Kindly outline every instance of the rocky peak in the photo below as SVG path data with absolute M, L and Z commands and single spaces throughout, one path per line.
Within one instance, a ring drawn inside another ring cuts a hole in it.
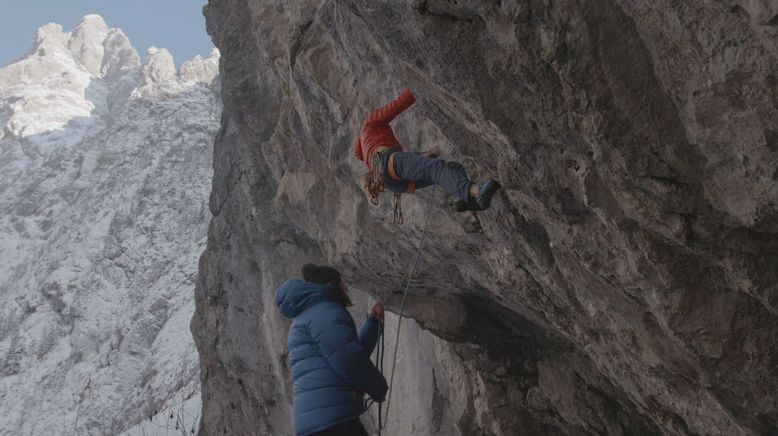
M 192 60 L 183 63 L 179 72 L 179 76 L 186 81 L 196 82 L 210 84 L 217 77 L 218 73 L 220 53 L 215 47 L 211 52 L 208 57 L 204 58 L 198 55 Z
M 176 75 L 176 67 L 172 56 L 168 50 L 155 47 L 150 47 L 147 52 L 148 56 L 144 62 L 143 67 L 143 77 L 146 84 L 157 84 L 172 80 Z
M 185 78 L 179 78 L 172 56 L 166 49 L 150 48 L 143 63 L 123 30 L 108 27 L 102 17 L 95 15 L 86 15 L 72 32 L 64 32 L 62 26 L 53 23 L 40 27 L 36 33 L 33 46 L 27 55 L 0 69 L 0 104 L 6 104 L 8 113 L 1 119 L 4 133 L 27 138 L 44 130 L 57 130 L 76 118 L 82 120 L 79 124 L 84 128 L 119 105 L 123 105 L 134 92 L 155 92 L 160 88 L 175 94 L 195 82 L 211 84 L 218 70 L 218 50 L 206 59 L 198 57 L 182 66 Z
M 136 50 L 121 29 L 110 29 L 103 43 L 104 51 L 103 63 L 101 69 L 101 74 L 107 78 L 114 78 L 140 66 L 140 58 Z
M 173 57 L 168 50 L 155 47 L 150 47 L 147 51 L 147 56 L 144 60 L 141 68 L 140 79 L 140 86 L 137 91 L 148 95 L 163 92 L 168 89 L 175 88 L 179 85 L 178 77 Z
M 63 47 L 67 44 L 68 34 L 63 31 L 63 28 L 60 24 L 50 23 L 39 28 L 36 33 L 33 44 L 33 52 L 48 45 L 53 45 Z
M 98 15 L 86 15 L 76 27 L 70 36 L 68 43 L 68 47 L 73 54 L 74 58 L 80 62 L 88 72 L 96 76 L 101 76 L 103 64 L 104 48 L 104 42 L 107 36 L 109 30 L 103 18 Z
M 109 77 L 116 78 L 118 74 L 123 74 L 140 65 L 139 57 L 126 35 L 119 29 L 108 27 L 103 18 L 98 15 L 88 15 L 83 18 L 72 32 L 64 32 L 61 25 L 52 23 L 40 27 L 35 36 L 31 53 L 41 58 L 46 58 L 55 52 L 65 55 L 91 75 L 97 77 Z M 59 58 L 57 62 L 64 62 L 63 58 Z

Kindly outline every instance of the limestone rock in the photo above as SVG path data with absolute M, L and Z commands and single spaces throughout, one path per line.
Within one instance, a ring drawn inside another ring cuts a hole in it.
M 107 36 L 109 30 L 103 18 L 98 15 L 86 15 L 72 33 L 68 43 L 70 49 L 74 56 L 91 74 L 100 75 L 104 52 L 103 43 Z
M 288 324 L 274 308 L 274 289 L 310 260 L 338 266 L 354 292 L 385 300 L 394 312 L 421 233 L 425 208 L 431 203 L 432 219 L 420 269 L 409 297 L 408 313 L 413 319 L 401 337 L 400 364 L 387 434 L 486 435 L 547 434 L 698 434 L 747 435 L 778 433 L 778 340 L 778 47 L 774 1 L 673 2 L 512 0 L 351 0 L 347 1 L 211 0 L 205 9 L 208 29 L 220 51 L 224 110 L 214 152 L 214 174 L 208 247 L 201 258 L 192 330 L 200 351 L 203 389 L 202 434 L 290 434 L 292 390 L 284 340 Z M 389 199 L 372 208 L 354 181 L 366 170 L 353 156 L 353 142 L 367 113 L 410 87 L 419 102 L 394 122 L 398 137 L 409 150 L 439 145 L 445 158 L 461 161 L 476 180 L 494 176 L 505 186 L 491 210 L 476 215 L 453 213 L 444 194 L 430 189 L 405 199 L 406 225 L 392 226 Z M 356 316 L 368 306 L 363 295 Z M 386 339 L 393 340 L 392 319 Z
M 101 69 L 103 77 L 112 78 L 121 75 L 141 65 L 139 55 L 125 34 L 119 29 L 110 29 L 104 42 L 104 53 L 103 64 Z
M 67 41 L 66 36 L 61 25 L 54 23 L 50 23 L 39 28 L 36 33 L 33 44 L 33 49 L 40 48 L 48 44 L 63 46 Z
M 173 79 L 176 75 L 176 70 L 173 58 L 169 51 L 165 49 L 159 49 L 155 47 L 148 48 L 148 57 L 143 66 L 143 76 L 146 84 L 162 83 Z
M 203 58 L 198 55 L 192 60 L 183 63 L 180 70 L 179 75 L 183 80 L 202 83 L 211 84 L 218 75 L 219 61 L 219 50 L 214 48 L 207 58 Z

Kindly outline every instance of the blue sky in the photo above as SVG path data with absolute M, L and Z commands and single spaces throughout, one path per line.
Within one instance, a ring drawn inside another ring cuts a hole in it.
M 154 46 L 168 49 L 173 55 L 177 65 L 192 58 L 197 54 L 205 56 L 209 54 L 213 45 L 205 30 L 205 21 L 202 15 L 202 7 L 208 0 L 0 0 L 0 66 L 5 65 L 23 54 L 30 48 L 33 37 L 38 27 L 51 22 L 61 24 L 66 31 L 71 31 L 84 15 L 92 13 L 101 15 L 110 27 L 117 27 L 123 30 L 141 56 L 145 57 L 147 47 Z

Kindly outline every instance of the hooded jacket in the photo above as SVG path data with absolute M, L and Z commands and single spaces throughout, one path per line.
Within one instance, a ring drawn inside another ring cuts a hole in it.
M 377 341 L 379 332 L 379 321 L 370 314 L 358 333 L 354 321 L 344 306 L 338 290 L 328 284 L 321 284 L 291 279 L 277 289 L 276 304 L 283 316 L 293 319 L 288 335 L 289 358 L 294 382 L 294 424 L 296 436 L 308 435 L 356 418 L 364 412 L 362 392 L 379 402 L 384 400 L 388 387 L 385 379 L 369 359 Z
M 370 169 L 372 155 L 378 146 L 399 147 L 399 143 L 389 123 L 396 117 L 415 103 L 416 99 L 411 90 L 405 90 L 398 98 L 384 106 L 376 110 L 369 115 L 364 124 L 357 139 L 354 151 L 357 158 L 365 162 Z

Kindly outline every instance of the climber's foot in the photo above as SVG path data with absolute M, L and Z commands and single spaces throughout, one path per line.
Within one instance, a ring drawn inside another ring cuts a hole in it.
M 480 210 L 480 207 L 476 201 L 471 198 L 467 201 L 462 200 L 458 200 L 453 203 L 454 210 L 457 212 L 474 211 Z
M 480 184 L 480 193 L 478 197 L 475 201 L 480 209 L 480 210 L 484 210 L 489 208 L 493 194 L 502 186 L 494 179 L 490 179 Z
M 474 185 L 471 189 L 471 195 L 467 201 L 461 200 L 456 200 L 453 205 L 456 212 L 471 211 L 480 211 L 489 208 L 492 196 L 501 186 L 495 179 L 490 179 L 478 185 Z M 473 191 L 478 192 L 476 197 Z

